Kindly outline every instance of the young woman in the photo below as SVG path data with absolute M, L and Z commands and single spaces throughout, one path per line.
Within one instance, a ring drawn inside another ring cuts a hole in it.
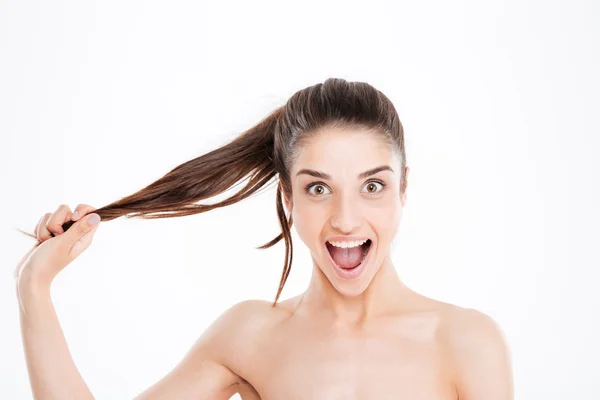
M 228 144 L 181 165 L 142 190 L 100 209 L 80 203 L 73 212 L 66 204 L 42 216 L 35 229 L 36 246 L 19 262 L 16 273 L 23 339 L 31 386 L 36 399 L 84 399 L 93 397 L 72 361 L 50 298 L 50 286 L 54 277 L 89 246 L 101 220 L 106 221 L 122 216 L 149 218 L 165 218 L 195 214 L 235 203 L 254 193 L 275 177 L 278 181 L 276 203 L 282 233 L 261 248 L 268 248 L 284 238 L 287 251 L 276 301 L 246 300 L 225 311 L 201 336 L 181 361 L 170 373 L 139 395 L 136 399 L 228 399 L 238 392 L 243 399 L 416 399 L 513 400 L 513 384 L 510 357 L 503 334 L 493 319 L 482 312 L 437 301 L 417 293 L 406 286 L 397 274 L 389 253 L 406 203 L 409 169 L 406 165 L 403 129 L 394 106 L 386 96 L 368 84 L 333 78 L 296 92 L 286 104 Z M 294 220 L 298 235 L 312 254 L 312 279 L 304 294 L 278 302 L 292 263 L 291 225 Z M 219 203 L 204 206 L 195 202 L 220 194 L 247 177 L 249 181 L 237 194 Z

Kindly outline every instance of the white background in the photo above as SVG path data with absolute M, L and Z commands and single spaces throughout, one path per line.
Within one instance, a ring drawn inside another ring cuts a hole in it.
M 137 191 L 180 164 L 225 143 L 281 105 L 298 90 L 333 77 L 369 82 L 393 100 L 405 129 L 407 158 L 411 170 L 407 202 L 393 258 L 402 279 L 413 289 L 430 297 L 489 313 L 504 330 L 512 353 L 517 399 L 600 399 L 598 257 L 599 195 L 599 3 L 592 1 L 474 1 L 278 3 L 274 2 L 40 1 L 0 1 L 0 153 L 2 189 L 0 304 L 0 398 L 23 399 L 31 398 L 20 333 L 12 272 L 19 259 L 35 242 L 14 229 L 32 230 L 40 217 L 65 202 L 73 208 L 82 202 L 99 207 Z M 284 242 L 264 251 L 254 249 L 278 235 L 274 188 L 235 205 L 186 218 L 151 220 L 121 218 L 101 224 L 91 247 L 56 278 L 52 288 L 53 301 L 77 367 L 98 399 L 130 399 L 169 372 L 212 321 L 228 307 L 247 298 L 274 299 L 283 264 Z M 301 293 L 310 280 L 311 256 L 294 231 L 294 265 L 281 299 Z

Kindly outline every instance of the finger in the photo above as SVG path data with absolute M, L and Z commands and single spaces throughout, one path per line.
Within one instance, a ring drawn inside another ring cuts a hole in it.
M 75 209 L 73 213 L 69 218 L 73 221 L 76 221 L 87 214 L 88 213 L 95 210 L 96 208 L 90 205 L 86 204 L 79 204 Z
M 41 219 L 36 232 L 36 236 L 38 237 L 38 240 L 42 241 L 42 242 L 52 237 L 50 232 L 47 228 L 47 222 L 51 216 L 53 214 L 51 213 L 46 213 Z
M 80 219 L 76 222 L 73 225 L 65 234 L 72 243 L 79 241 L 82 237 L 96 227 L 100 220 L 100 215 L 93 213 L 91 213 Z M 93 222 L 95 218 L 95 223 Z
M 64 233 L 64 229 L 62 228 L 62 224 L 68 220 L 71 213 L 70 209 L 68 205 L 62 204 L 56 210 L 51 216 L 49 220 L 48 220 L 46 224 L 46 228 L 55 236 Z

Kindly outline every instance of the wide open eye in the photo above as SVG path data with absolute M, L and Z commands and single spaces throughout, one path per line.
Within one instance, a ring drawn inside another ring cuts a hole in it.
M 306 193 L 310 194 L 314 196 L 320 196 L 324 194 L 322 189 L 316 194 L 310 191 L 313 187 L 327 188 L 326 187 L 323 183 L 317 182 L 318 183 L 313 183 L 308 185 L 305 189 Z
M 368 188 L 371 187 L 373 187 L 374 184 L 378 184 L 381 185 L 381 189 L 375 192 L 367 190 L 368 193 L 371 194 L 378 194 L 383 191 L 386 185 L 386 184 L 380 181 L 370 181 L 364 186 Z

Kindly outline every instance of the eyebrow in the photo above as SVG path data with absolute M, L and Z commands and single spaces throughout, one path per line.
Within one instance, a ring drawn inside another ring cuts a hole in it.
M 357 179 L 361 179 L 375 174 L 382 171 L 387 170 L 394 172 L 392 168 L 386 164 L 382 166 L 376 167 L 368 170 L 357 175 Z M 324 179 L 331 180 L 331 176 L 329 174 L 322 172 L 310 169 L 302 169 L 297 172 L 296 176 L 303 174 L 309 175 L 318 178 Z

